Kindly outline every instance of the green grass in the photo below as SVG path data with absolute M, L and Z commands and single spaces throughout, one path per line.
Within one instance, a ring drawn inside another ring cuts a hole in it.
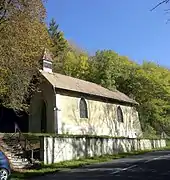
M 38 166 L 31 170 L 25 170 L 14 172 L 12 174 L 12 178 L 13 180 L 26 179 L 37 176 L 40 176 L 44 174 L 52 173 L 65 170 L 81 167 L 88 165 L 102 162 L 106 162 L 111 160 L 116 159 L 128 157 L 134 155 L 138 155 L 143 154 L 148 152 L 152 152 L 158 150 L 163 150 L 170 149 L 170 147 L 165 147 L 165 148 L 150 150 L 139 151 L 124 153 L 117 154 L 111 155 L 96 156 L 96 157 L 87 158 L 76 160 L 66 161 L 49 165 L 44 165 L 42 164 Z

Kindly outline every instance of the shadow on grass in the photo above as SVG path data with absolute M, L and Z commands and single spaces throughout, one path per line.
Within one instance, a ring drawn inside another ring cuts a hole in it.
M 13 171 L 11 177 L 13 179 L 18 179 L 16 180 L 23 179 L 25 180 L 27 177 L 27 179 L 30 178 L 44 175 L 45 174 L 50 174 L 55 173 L 60 171 L 62 171 L 56 168 L 41 168 L 41 170 L 35 169 L 37 170 L 33 169 L 35 170 L 21 170 L 23 171 L 17 170 L 19 171 Z

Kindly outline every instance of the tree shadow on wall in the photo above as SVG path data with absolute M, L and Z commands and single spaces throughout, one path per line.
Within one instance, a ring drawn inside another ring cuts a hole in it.
M 71 134 L 78 134 L 85 135 L 85 137 L 84 138 L 80 137 L 74 138 L 72 138 L 71 142 L 70 140 L 68 141 L 65 137 L 65 142 L 61 142 L 62 146 L 57 150 L 58 155 L 59 154 L 64 151 L 65 148 L 72 149 L 70 153 L 72 154 L 74 159 L 85 157 L 99 156 L 103 154 L 116 154 L 119 152 L 128 152 L 132 150 L 136 150 L 136 146 L 133 140 L 134 139 L 124 138 L 118 139 L 100 138 L 96 137 L 89 139 L 91 138 L 86 137 L 86 135 L 97 135 L 97 129 L 98 127 L 102 128 L 103 126 L 108 129 L 108 133 L 103 135 L 111 136 L 118 135 L 119 130 L 119 125 L 116 121 L 116 108 L 112 105 L 111 107 L 111 104 L 107 104 L 102 106 L 103 114 L 102 118 L 99 114 L 100 121 L 99 119 L 99 124 L 96 124 L 96 120 L 94 123 L 94 116 L 89 111 L 89 118 L 87 119 L 81 119 L 78 117 L 79 113 L 78 109 L 72 107 L 72 114 L 69 119 L 74 119 L 72 126 L 72 127 L 76 127 L 72 132 L 64 123 L 62 126 L 62 132 L 68 134 L 71 132 Z M 93 105 L 93 113 L 94 115 L 98 113 L 99 112 L 98 107 Z M 90 106 L 89 109 L 91 108 Z
M 71 158 L 63 154 L 68 151 L 71 155 L 72 159 L 78 159 L 82 157 L 86 157 L 99 156 L 105 154 L 115 154 L 125 152 L 134 151 L 140 149 L 138 141 L 134 141 L 134 139 L 126 138 L 119 138 L 121 139 L 113 138 L 111 139 L 107 137 L 103 138 L 96 137 L 90 138 L 85 135 L 98 135 L 99 133 L 98 129 L 103 130 L 103 135 L 112 136 L 119 136 L 120 127 L 119 122 L 116 121 L 116 106 L 111 105 L 113 104 L 106 103 L 106 105 L 101 105 L 101 109 L 96 105 L 93 104 L 93 108 L 90 104 L 88 105 L 89 110 L 88 119 L 79 119 L 79 109 L 71 106 L 71 113 L 69 117 L 70 119 L 70 127 L 68 120 L 67 124 L 62 124 L 62 134 L 79 134 L 84 135 L 84 139 L 83 137 L 66 138 L 57 139 L 60 141 L 60 146 L 56 148 L 54 144 L 54 139 L 51 147 L 50 152 L 52 152 L 52 162 L 54 162 L 57 157 L 65 156 L 64 160 L 68 160 Z M 95 120 L 95 116 L 99 118 Z M 106 129 L 106 133 L 104 133 L 104 129 Z M 92 107 L 94 111 L 91 111 Z M 100 112 L 102 109 L 102 113 Z M 55 147 L 55 152 L 54 150 Z

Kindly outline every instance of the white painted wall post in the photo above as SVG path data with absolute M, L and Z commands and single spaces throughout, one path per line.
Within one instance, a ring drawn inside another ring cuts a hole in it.
M 58 131 L 55 133 L 61 134 L 62 132 L 62 122 L 61 109 L 60 98 L 60 94 L 56 94 L 55 97 L 56 97 L 55 102 L 56 100 L 56 107 L 55 112 L 56 110 L 55 123 L 56 121 L 55 125 L 58 127 L 54 127 L 56 128 L 54 129 Z

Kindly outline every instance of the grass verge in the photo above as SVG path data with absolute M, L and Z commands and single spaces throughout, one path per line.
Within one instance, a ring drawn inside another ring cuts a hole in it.
M 160 150 L 170 150 L 170 146 L 167 147 L 159 149 L 148 150 L 138 151 L 123 153 L 116 154 L 112 155 L 106 155 L 93 157 L 89 158 L 85 158 L 77 160 L 66 161 L 49 165 L 44 165 L 42 164 L 38 166 L 33 169 L 26 170 L 14 171 L 12 174 L 12 180 L 27 179 L 32 177 L 39 176 L 46 174 L 48 174 L 65 170 L 82 167 L 86 165 L 89 165 L 97 163 L 110 161 L 114 159 L 124 158 L 127 157 L 135 155 L 146 154 L 144 153 L 152 152 Z

